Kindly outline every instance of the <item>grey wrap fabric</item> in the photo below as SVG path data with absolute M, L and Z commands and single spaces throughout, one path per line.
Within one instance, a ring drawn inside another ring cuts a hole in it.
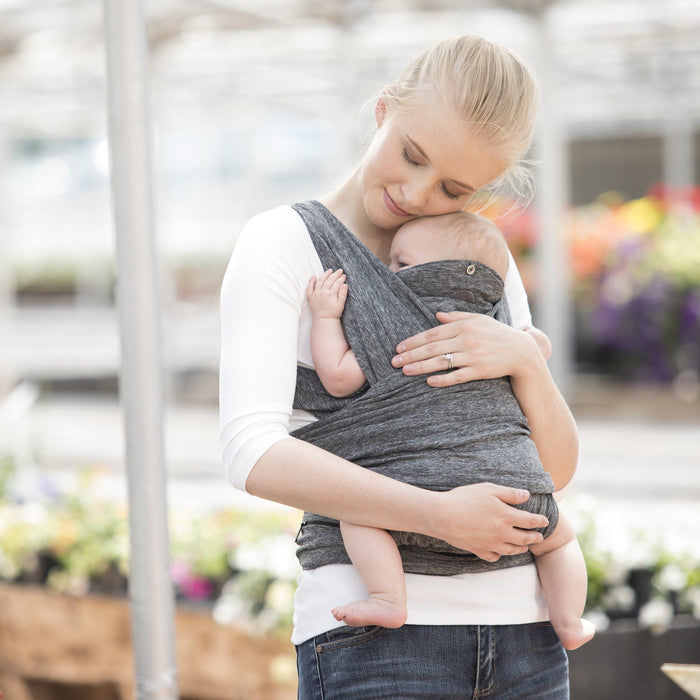
M 510 322 L 501 279 L 490 267 L 471 261 L 442 261 L 411 267 L 394 274 L 320 203 L 313 201 L 293 205 L 307 226 L 324 268 L 344 268 L 350 289 L 341 324 L 368 382 L 352 397 L 334 398 L 325 391 L 315 371 L 298 367 L 295 406 L 311 412 L 320 419 L 291 434 L 384 475 L 431 490 L 447 490 L 456 486 L 487 481 L 530 490 L 532 496 L 523 508 L 546 515 L 550 520 L 545 536 L 555 528 L 558 512 L 552 495 L 553 483 L 541 464 L 525 418 L 506 378 L 478 381 L 438 389 L 430 387 L 423 377 L 407 377 L 389 363 L 399 341 L 438 324 L 435 311 L 458 310 L 489 314 L 504 322 Z M 482 571 L 526 564 L 532 561 L 530 553 L 502 557 L 496 562 L 488 562 L 437 539 L 411 533 L 393 532 L 406 572 L 442 575 Z M 332 563 L 349 563 L 337 521 L 306 512 L 297 540 L 299 561 L 305 569 Z

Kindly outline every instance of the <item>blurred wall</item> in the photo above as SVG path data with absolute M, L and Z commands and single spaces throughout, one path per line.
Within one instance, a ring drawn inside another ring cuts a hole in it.
M 643 196 L 649 186 L 664 181 L 663 164 L 663 155 L 664 144 L 662 135 L 618 136 L 611 138 L 592 138 L 573 140 L 569 143 L 570 156 L 571 200 L 573 205 L 585 205 L 602 193 L 613 190 L 618 192 L 626 198 L 637 198 Z M 695 172 L 700 174 L 700 131 L 694 134 L 694 155 Z

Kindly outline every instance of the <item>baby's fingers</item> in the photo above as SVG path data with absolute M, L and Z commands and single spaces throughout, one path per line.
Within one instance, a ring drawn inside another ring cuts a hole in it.
M 337 284 L 339 279 L 343 278 L 344 281 L 345 276 L 342 269 L 334 271 L 330 269 L 325 271 L 319 281 L 319 288 L 326 289 L 332 289 Z
M 307 300 L 309 300 L 316 290 L 316 286 L 317 280 L 316 276 L 312 276 L 308 283 L 306 292 Z
M 340 283 L 344 282 L 346 277 L 342 269 L 338 269 L 328 276 L 327 283 L 331 286 L 335 286 Z
M 344 273 L 342 275 L 335 279 L 332 283 L 330 288 L 333 293 L 339 294 L 343 288 L 347 291 L 347 284 L 345 283 L 346 277 Z

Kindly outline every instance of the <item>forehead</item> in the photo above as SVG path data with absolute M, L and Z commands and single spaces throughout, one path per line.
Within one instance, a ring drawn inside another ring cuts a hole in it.
M 394 237 L 394 242 L 410 241 L 417 238 L 422 238 L 427 235 L 431 234 L 437 225 L 435 221 L 436 217 L 422 217 L 410 221 L 403 225 L 397 232 Z
M 416 143 L 426 155 L 439 178 L 457 181 L 470 186 L 476 190 L 484 186 L 501 175 L 506 166 L 505 160 L 500 154 L 495 144 L 490 143 L 482 137 L 477 137 L 465 118 L 448 105 L 435 93 L 429 92 L 416 97 L 411 104 L 403 107 L 396 115 L 397 124 L 403 136 Z
M 427 217 L 413 220 L 405 224 L 397 231 L 392 242 L 392 248 L 399 251 L 408 250 L 425 250 L 434 247 L 439 246 L 439 239 L 435 235 L 436 229 L 439 225 L 435 218 L 437 217 Z

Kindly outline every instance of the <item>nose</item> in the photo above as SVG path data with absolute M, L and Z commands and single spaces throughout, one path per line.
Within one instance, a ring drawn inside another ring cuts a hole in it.
M 404 208 L 416 215 L 421 214 L 424 207 L 428 199 L 429 193 L 429 189 L 425 183 L 419 180 L 414 180 L 403 185 L 402 192 L 405 204 Z

